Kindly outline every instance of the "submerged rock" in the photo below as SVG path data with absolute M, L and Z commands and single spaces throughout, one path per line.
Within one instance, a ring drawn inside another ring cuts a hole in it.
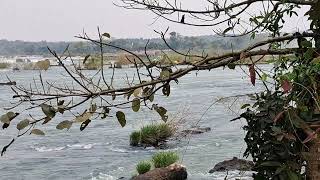
M 201 127 L 192 127 L 194 128 L 187 129 L 182 131 L 182 134 L 200 134 L 211 131 L 211 128 L 209 127 L 203 127 L 205 128 Z
M 139 175 L 133 178 L 133 180 L 183 180 L 187 179 L 187 172 L 185 167 L 179 164 L 173 164 L 169 166 L 164 168 L 157 168 L 150 171 L 144 174 Z
M 208 172 L 211 173 L 222 171 L 230 171 L 234 170 L 245 171 L 251 171 L 254 165 L 255 164 L 251 161 L 246 160 L 242 159 L 238 159 L 237 157 L 232 157 L 234 158 L 230 160 L 226 160 L 218 163 L 214 166 L 215 167 Z

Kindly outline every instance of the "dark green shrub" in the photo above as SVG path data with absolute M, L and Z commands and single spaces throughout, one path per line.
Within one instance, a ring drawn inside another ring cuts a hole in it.
M 137 164 L 136 169 L 139 174 L 143 174 L 149 171 L 150 171 L 151 167 L 151 163 L 147 161 L 142 161 Z
M 141 128 L 141 142 L 142 144 L 146 144 L 154 146 L 158 146 L 159 142 L 165 141 L 167 139 L 173 135 L 173 130 L 169 125 L 165 123 L 160 123 L 162 124 L 153 124 L 145 126 Z
M 179 157 L 177 153 L 175 152 L 161 152 L 154 154 L 152 158 L 154 165 L 154 167 L 157 168 L 166 167 L 178 161 L 179 159 Z
M 133 146 L 138 146 L 140 144 L 141 138 L 141 132 L 139 131 L 135 131 L 131 133 L 130 138 L 130 145 Z

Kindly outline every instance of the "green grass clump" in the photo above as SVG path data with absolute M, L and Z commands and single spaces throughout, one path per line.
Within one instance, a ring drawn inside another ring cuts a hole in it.
M 154 165 L 155 168 L 159 168 L 166 167 L 178 161 L 179 159 L 179 157 L 177 153 L 176 152 L 172 152 L 168 151 L 170 152 L 160 152 L 155 154 L 152 158 Z
M 130 145 L 133 146 L 138 146 L 140 144 L 141 138 L 141 132 L 139 131 L 135 131 L 131 133 L 130 138 Z
M 149 171 L 150 171 L 151 167 L 151 163 L 147 161 L 142 161 L 137 164 L 136 169 L 139 174 L 143 174 Z
M 160 123 L 162 124 L 153 124 L 145 126 L 141 128 L 141 142 L 142 144 L 146 144 L 154 146 L 158 146 L 159 142 L 165 141 L 167 139 L 173 135 L 173 130 L 169 125 L 165 123 Z

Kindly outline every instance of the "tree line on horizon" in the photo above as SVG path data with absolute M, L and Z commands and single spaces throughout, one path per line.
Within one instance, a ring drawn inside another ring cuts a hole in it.
M 79 41 L 73 41 L 69 42 L 65 41 L 57 42 L 52 42 L 42 41 L 36 42 L 20 41 L 22 40 L 10 41 L 3 38 L 0 42 L 0 56 L 36 55 L 49 56 L 50 52 L 48 51 L 47 46 L 59 53 L 62 53 L 69 44 L 69 50 L 72 55 L 83 55 L 92 54 L 100 51 L 98 47 L 93 44 L 89 42 Z M 196 52 L 200 52 L 204 50 L 210 51 L 218 49 L 223 50 L 236 50 L 240 49 L 260 39 L 264 39 L 268 36 L 263 34 L 258 35 L 254 40 L 249 36 L 245 36 L 234 38 L 217 36 L 217 35 L 189 36 L 183 36 L 177 33 L 172 32 L 168 38 L 167 41 L 171 47 L 178 50 L 185 51 L 191 50 Z M 147 43 L 147 50 L 165 50 L 169 48 L 161 38 L 143 39 L 145 38 L 131 38 L 129 39 L 114 39 L 109 42 L 110 44 L 118 46 L 131 51 L 144 51 Z M 116 53 L 120 51 L 119 49 L 116 49 L 109 47 L 104 48 L 104 52 L 109 53 Z

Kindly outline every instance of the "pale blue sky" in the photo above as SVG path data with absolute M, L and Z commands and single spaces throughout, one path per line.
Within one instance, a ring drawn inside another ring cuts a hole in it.
M 120 38 L 133 37 L 153 37 L 157 36 L 153 30 L 165 30 L 169 25 L 171 31 L 177 31 L 182 34 L 187 35 L 194 35 L 213 34 L 211 28 L 197 28 L 169 23 L 165 21 L 159 21 L 152 25 L 154 15 L 147 11 L 127 10 L 114 6 L 111 2 L 116 2 L 120 0 L 29 0 L 0 0 L 0 39 L 38 41 L 42 40 L 53 41 L 57 41 L 66 40 L 64 41 L 76 40 L 73 36 L 81 33 L 83 29 L 91 35 L 95 35 L 97 26 L 99 26 L 103 32 L 108 32 L 114 37 Z M 286 30 L 293 31 L 298 28 L 303 29 L 308 26 L 305 20 L 301 18 L 295 18 Z M 200 7 L 199 0 L 186 0 L 191 5 Z

